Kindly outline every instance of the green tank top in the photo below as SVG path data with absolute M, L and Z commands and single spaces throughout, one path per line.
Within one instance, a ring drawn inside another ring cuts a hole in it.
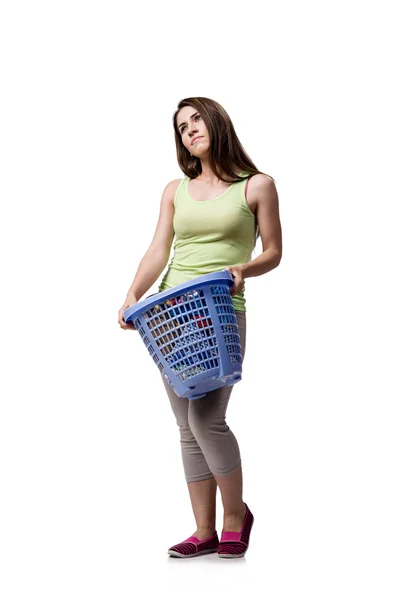
M 161 292 L 199 276 L 222 270 L 226 267 L 249 262 L 254 247 L 256 228 L 256 220 L 247 203 L 245 195 L 246 179 L 231 185 L 217 198 L 207 201 L 193 201 L 188 190 L 189 177 L 186 176 L 179 184 L 174 197 L 174 211 L 173 225 L 175 234 L 174 255 L 160 284 L 158 291 Z M 240 293 L 232 297 L 235 310 L 246 312 L 245 288 Z M 240 176 L 248 174 L 241 171 Z

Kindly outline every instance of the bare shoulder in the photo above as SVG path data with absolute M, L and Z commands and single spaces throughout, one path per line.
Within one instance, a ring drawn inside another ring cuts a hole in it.
M 162 202 L 164 202 L 168 204 L 173 206 L 174 197 L 178 187 L 182 179 L 176 179 L 171 181 L 165 186 L 162 197 Z
M 262 173 L 258 173 L 250 177 L 247 189 L 246 197 L 250 210 L 254 213 L 256 213 L 260 200 L 263 203 L 269 199 L 273 201 L 277 199 L 277 192 L 274 180 L 268 175 Z
M 183 179 L 174 179 L 167 184 L 165 189 L 167 189 L 170 191 L 176 191 L 177 188 L 182 180 Z

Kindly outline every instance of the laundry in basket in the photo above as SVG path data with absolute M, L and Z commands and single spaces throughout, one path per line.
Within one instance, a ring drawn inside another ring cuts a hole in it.
M 239 332 L 230 289 L 233 285 L 233 277 L 229 271 L 225 270 L 192 279 L 183 284 L 151 296 L 124 311 L 125 322 L 131 320 L 135 326 L 162 375 L 178 396 L 193 399 L 201 398 L 208 392 L 226 385 L 232 385 L 241 380 L 242 368 L 242 357 Z

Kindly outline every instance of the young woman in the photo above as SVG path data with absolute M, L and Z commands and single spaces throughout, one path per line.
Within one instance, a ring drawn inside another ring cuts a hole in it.
M 162 195 L 159 219 L 153 239 L 138 268 L 136 275 L 118 315 L 118 321 L 122 329 L 134 329 L 132 323 L 124 323 L 123 312 L 138 301 L 154 283 L 167 265 L 173 240 L 175 235 L 174 255 L 159 286 L 160 292 L 207 273 L 228 269 L 235 278 L 231 293 L 238 324 L 243 358 L 246 344 L 246 322 L 245 279 L 266 273 L 279 265 L 282 252 L 282 237 L 277 192 L 273 178 L 259 171 L 244 150 L 227 113 L 219 103 L 204 97 L 194 97 L 181 100 L 173 117 L 178 164 L 186 177 L 169 182 Z M 218 388 L 197 401 L 179 397 L 162 377 L 179 429 L 184 471 L 197 528 L 193 535 L 168 550 L 170 556 L 187 557 L 213 552 L 224 558 L 242 557 L 247 550 L 254 517 L 242 497 L 242 473 L 239 446 L 225 419 L 227 407 L 233 386 Z M 220 490 L 224 511 L 222 535 L 220 540 L 215 528 L 216 494 L 217 485 Z M 263 253 L 250 261 L 258 236 L 261 236 Z

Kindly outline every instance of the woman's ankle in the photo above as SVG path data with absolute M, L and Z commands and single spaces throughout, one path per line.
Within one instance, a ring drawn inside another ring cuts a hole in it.
M 199 527 L 201 528 L 197 528 L 197 529 L 192 535 L 196 537 L 202 541 L 207 538 L 212 536 L 215 532 L 215 527 Z
M 243 503 L 241 509 L 236 512 L 232 512 L 231 514 L 224 513 L 223 531 L 240 531 L 246 512 L 246 506 L 244 502 Z

